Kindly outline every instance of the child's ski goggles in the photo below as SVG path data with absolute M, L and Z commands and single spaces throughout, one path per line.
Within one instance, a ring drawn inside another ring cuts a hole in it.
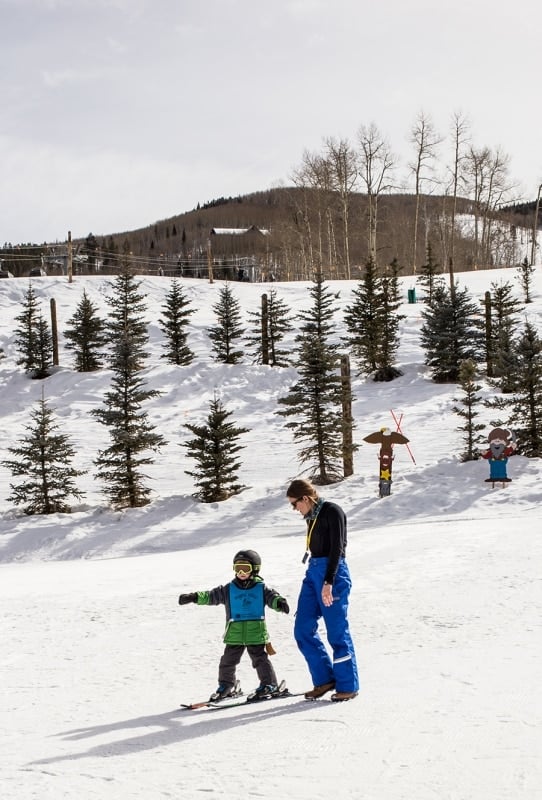
M 233 565 L 234 572 L 236 573 L 242 572 L 248 574 L 252 572 L 252 564 L 245 562 L 238 562 Z

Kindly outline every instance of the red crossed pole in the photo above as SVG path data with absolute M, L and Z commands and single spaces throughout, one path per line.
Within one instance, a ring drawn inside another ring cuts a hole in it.
M 393 410 L 389 410 L 396 425 L 396 432 L 400 433 L 404 435 L 401 429 L 401 424 L 403 417 L 402 411 L 398 419 Z M 413 454 L 408 443 L 405 444 L 405 445 L 410 456 L 414 464 L 416 464 Z

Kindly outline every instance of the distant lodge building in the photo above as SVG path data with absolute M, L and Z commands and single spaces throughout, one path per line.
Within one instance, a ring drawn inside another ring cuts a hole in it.
M 270 230 L 257 228 L 253 225 L 245 228 L 223 228 L 215 227 L 210 230 L 207 245 L 207 253 L 200 246 L 199 251 L 179 258 L 177 274 L 187 277 L 195 277 L 204 278 L 209 276 L 211 270 L 214 278 L 253 282 L 263 280 L 268 258 L 261 253 L 268 253 L 266 241 L 270 234 Z M 165 274 L 170 273 L 166 267 Z
M 253 225 L 247 228 L 211 228 L 210 235 L 211 251 L 224 257 L 246 256 L 253 254 L 255 250 L 261 251 L 263 241 L 268 237 L 270 232 L 265 229 L 260 229 Z

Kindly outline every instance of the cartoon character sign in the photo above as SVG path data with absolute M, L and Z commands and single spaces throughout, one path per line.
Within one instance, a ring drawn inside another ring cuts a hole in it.
M 516 440 L 515 435 L 511 430 L 500 428 L 495 428 L 488 435 L 489 448 L 481 454 L 483 458 L 489 460 L 490 476 L 485 482 L 491 482 L 494 486 L 497 481 L 504 485 L 512 480 L 507 475 L 507 466 L 508 458 L 515 453 L 516 447 Z
M 367 435 L 363 440 L 369 443 L 376 443 L 381 445 L 379 453 L 379 464 L 380 468 L 379 477 L 379 497 L 389 496 L 391 492 L 393 452 L 393 444 L 407 444 L 410 440 L 400 433 L 393 431 L 386 427 L 383 427 L 377 432 Z

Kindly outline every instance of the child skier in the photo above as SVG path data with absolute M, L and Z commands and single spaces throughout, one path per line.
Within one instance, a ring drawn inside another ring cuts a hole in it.
M 275 671 L 268 656 L 274 652 L 270 643 L 265 620 L 265 606 L 288 615 L 289 609 L 287 601 L 274 589 L 267 587 L 260 576 L 261 558 L 257 552 L 249 549 L 240 551 L 235 555 L 233 566 L 235 577 L 229 584 L 218 586 L 211 590 L 181 594 L 178 601 L 180 605 L 195 603 L 199 605 L 225 605 L 227 623 L 223 639 L 225 648 L 219 663 L 218 686 L 215 692 L 210 696 L 209 701 L 214 702 L 241 694 L 240 684 L 236 679 L 236 669 L 246 648 L 261 684 L 246 700 L 253 701 L 265 699 L 280 693 Z

